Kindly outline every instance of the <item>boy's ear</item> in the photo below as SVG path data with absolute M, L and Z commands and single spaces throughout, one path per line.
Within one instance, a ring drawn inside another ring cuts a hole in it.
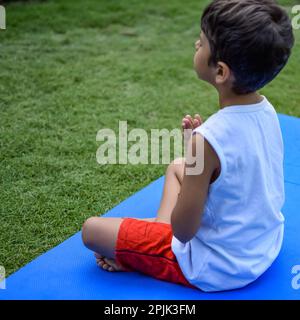
M 217 64 L 216 71 L 216 75 L 215 80 L 217 84 L 224 84 L 229 78 L 230 80 L 231 75 L 231 71 L 227 64 L 226 64 L 222 62 L 218 62 Z

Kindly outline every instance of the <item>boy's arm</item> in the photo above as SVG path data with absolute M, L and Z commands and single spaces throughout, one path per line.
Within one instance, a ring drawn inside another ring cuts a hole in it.
M 171 216 L 171 223 L 174 236 L 180 241 L 184 243 L 191 240 L 200 227 L 201 218 L 203 211 L 212 175 L 214 171 L 220 164 L 218 157 L 211 145 L 204 139 L 204 156 L 202 155 L 204 162 L 204 167 L 201 174 L 193 175 L 187 175 L 186 169 L 189 167 L 193 167 L 193 165 L 188 165 L 189 161 L 188 157 L 190 157 L 192 153 L 188 153 L 186 162 L 185 171 L 180 193 L 178 197 L 176 205 Z M 196 154 L 196 145 L 200 143 L 203 139 L 203 137 L 198 134 L 194 134 L 191 139 L 190 146 L 194 157 Z

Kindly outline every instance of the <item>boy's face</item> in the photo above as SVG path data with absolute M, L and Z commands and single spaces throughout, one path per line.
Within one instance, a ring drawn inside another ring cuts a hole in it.
M 200 36 L 200 38 L 195 42 L 195 46 L 196 52 L 194 56 L 194 67 L 197 74 L 199 78 L 212 84 L 214 84 L 214 79 L 213 74 L 214 76 L 213 68 L 208 66 L 208 61 L 211 53 L 210 52 L 210 48 L 209 43 L 203 31 L 201 31 Z

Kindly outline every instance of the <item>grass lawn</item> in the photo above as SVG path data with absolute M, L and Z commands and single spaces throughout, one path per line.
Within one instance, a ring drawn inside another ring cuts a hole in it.
M 7 29 L 0 32 L 0 149 L 0 262 L 10 274 L 42 253 L 60 243 L 80 229 L 85 219 L 96 214 L 102 214 L 152 181 L 164 174 L 166 165 L 116 165 L 100 166 L 96 161 L 96 152 L 100 143 L 96 141 L 97 131 L 103 128 L 118 129 L 118 120 L 128 120 L 128 129 L 137 128 L 161 128 L 172 129 L 180 125 L 183 114 L 199 112 L 205 119 L 218 110 L 218 100 L 216 92 L 207 84 L 198 80 L 193 68 L 194 43 L 199 33 L 199 20 L 202 9 L 209 1 L 185 0 L 159 1 L 121 0 L 117 1 L 95 0 L 52 0 L 10 4 L 6 6 Z M 260 92 L 268 97 L 278 112 L 300 117 L 300 30 L 295 30 L 296 44 L 289 64 L 277 79 Z M 279 1 L 288 7 L 298 1 Z

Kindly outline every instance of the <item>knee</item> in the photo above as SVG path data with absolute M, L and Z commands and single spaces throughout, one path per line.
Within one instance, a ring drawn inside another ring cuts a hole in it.
M 179 167 L 184 166 L 185 162 L 185 158 L 183 157 L 179 157 L 175 159 L 169 164 L 169 167 L 174 168 L 175 168 L 175 169 Z
M 90 217 L 83 223 L 82 230 L 82 240 L 84 244 L 86 247 L 90 247 L 93 243 L 93 235 L 95 228 L 97 219 L 99 219 L 96 217 Z
M 181 157 L 174 159 L 169 165 L 167 171 L 168 172 L 175 174 L 176 177 L 181 181 L 183 177 L 184 173 L 185 158 Z

